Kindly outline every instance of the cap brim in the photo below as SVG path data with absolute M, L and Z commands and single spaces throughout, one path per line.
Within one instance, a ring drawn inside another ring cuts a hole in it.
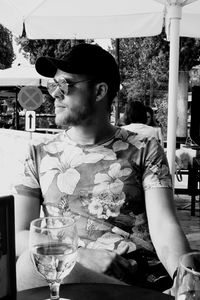
M 48 77 L 53 78 L 55 75 L 57 71 L 57 69 L 59 69 L 62 62 L 61 60 L 53 59 L 55 58 L 45 57 L 39 57 L 36 62 L 35 65 L 36 71 L 41 75 L 45 77 Z

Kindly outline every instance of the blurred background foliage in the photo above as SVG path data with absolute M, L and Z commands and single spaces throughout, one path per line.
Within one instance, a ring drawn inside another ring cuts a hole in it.
M 12 64 L 16 57 L 15 57 L 12 40 L 12 36 L 11 32 L 0 24 L 0 42 L 1 40 L 0 47 L 0 69 L 3 69 L 11 67 Z

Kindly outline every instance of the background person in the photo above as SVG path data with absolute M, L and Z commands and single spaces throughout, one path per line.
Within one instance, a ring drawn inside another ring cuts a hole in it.
M 157 121 L 156 122 L 154 113 L 153 109 L 149 106 L 146 106 L 147 118 L 147 120 L 146 124 L 153 127 L 158 127 L 159 125 Z
M 140 137 L 146 137 L 150 138 L 154 137 L 155 138 L 160 142 L 160 137 L 157 130 L 153 127 L 146 124 L 147 122 L 147 112 L 146 107 L 141 101 L 137 100 L 130 100 L 126 105 L 123 119 L 125 124 L 124 126 L 121 126 L 125 129 L 134 132 L 138 133 Z
M 118 91 L 120 82 L 119 69 L 112 55 L 97 45 L 81 44 L 74 47 L 60 60 L 47 57 L 40 57 L 36 63 L 36 69 L 41 75 L 54 78 L 48 85 L 49 92 L 55 100 L 56 124 L 71 126 L 68 130 L 58 133 L 49 141 L 30 146 L 30 151 L 26 159 L 24 172 L 15 184 L 16 244 L 16 252 L 19 257 L 17 261 L 17 278 L 18 290 L 39 286 L 47 284 L 33 268 L 27 249 L 30 222 L 34 219 L 39 217 L 41 205 L 45 216 L 70 215 L 77 219 L 77 223 L 80 240 L 80 247 L 78 251 L 78 262 L 64 282 L 85 282 L 128 283 L 152 286 L 151 268 L 146 264 L 149 260 L 156 265 L 159 259 L 170 276 L 172 277 L 177 267 L 179 257 L 190 250 L 189 246 L 178 221 L 174 205 L 171 178 L 165 154 L 159 143 L 153 138 L 142 138 L 134 133 L 110 124 L 110 111 L 112 102 Z
M 164 141 L 162 132 L 162 128 L 161 127 L 155 119 L 155 115 L 153 110 L 150 106 L 146 106 L 147 117 L 147 121 L 146 124 L 150 126 L 154 127 L 154 129 L 158 132 L 156 133 L 160 142 L 163 147 L 164 147 Z

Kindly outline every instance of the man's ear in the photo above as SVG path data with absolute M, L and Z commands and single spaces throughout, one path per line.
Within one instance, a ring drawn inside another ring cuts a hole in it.
M 103 99 L 106 95 L 108 91 L 108 85 L 104 82 L 100 82 L 102 83 L 98 83 L 96 86 L 96 100 L 97 102 Z

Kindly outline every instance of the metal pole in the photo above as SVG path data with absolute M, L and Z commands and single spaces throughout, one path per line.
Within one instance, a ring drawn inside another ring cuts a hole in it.
M 115 123 L 116 125 L 120 117 L 119 103 L 119 99 L 117 95 L 115 106 Z M 119 48 L 119 41 L 118 37 L 115 41 L 115 54 L 117 63 L 120 68 Z
M 15 129 L 18 130 L 19 130 L 19 120 L 18 105 L 18 98 L 17 100 L 18 96 L 18 91 L 16 87 L 15 91 L 16 95 L 15 110 Z

